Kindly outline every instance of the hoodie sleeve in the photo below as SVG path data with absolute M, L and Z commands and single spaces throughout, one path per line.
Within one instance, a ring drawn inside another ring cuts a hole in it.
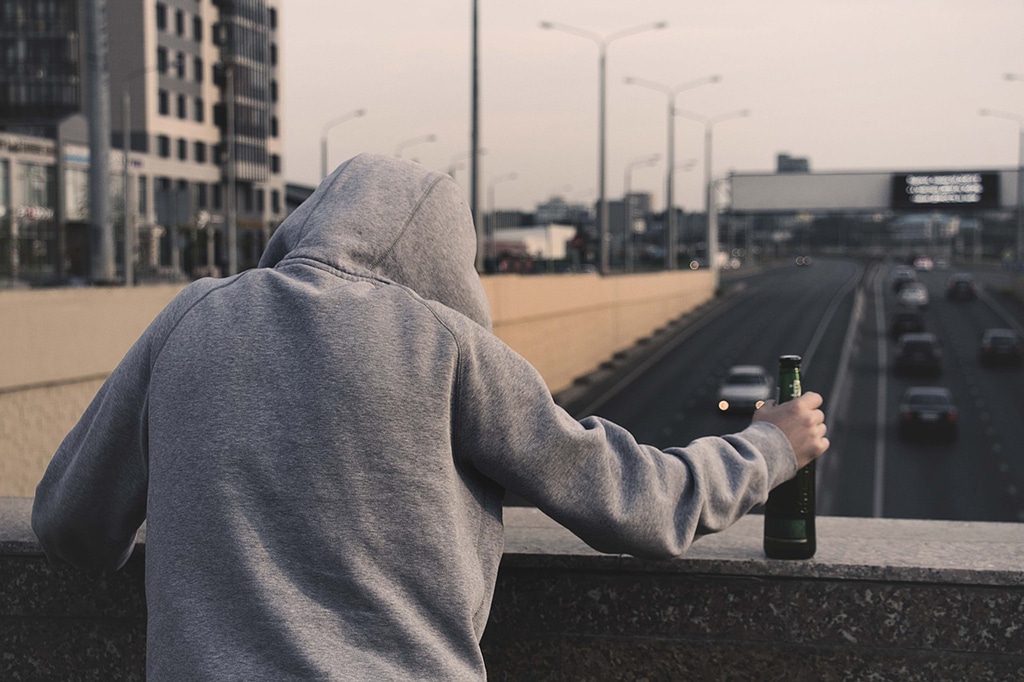
M 36 489 L 32 513 L 32 527 L 49 559 L 86 567 L 110 570 L 120 569 L 131 555 L 138 531 L 145 519 L 148 488 L 148 394 L 152 364 L 167 333 L 206 286 L 197 282 L 187 289 L 165 308 L 129 350 L 102 386 L 79 420 L 59 446 Z
M 144 334 L 129 351 L 103 385 L 80 419 L 58 448 L 36 490 L 32 514 L 32 527 L 50 561 L 64 561 L 78 566 L 117 570 L 130 556 L 137 532 L 145 518 L 148 477 L 146 455 L 146 407 L 149 370 L 150 335 Z
M 658 448 L 638 443 L 627 430 L 596 416 L 577 421 L 555 403 L 541 377 L 529 363 L 494 336 L 481 331 L 462 343 L 456 394 L 455 424 L 457 455 L 470 461 L 479 471 L 526 499 L 599 551 L 655 558 L 674 557 L 684 552 L 696 536 L 723 530 L 766 499 L 771 488 L 796 474 L 796 456 L 782 431 L 769 423 L 756 423 L 736 434 L 698 439 L 684 447 Z

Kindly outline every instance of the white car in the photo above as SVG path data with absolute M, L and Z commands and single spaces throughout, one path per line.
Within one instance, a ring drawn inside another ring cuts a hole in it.
M 904 285 L 899 291 L 896 297 L 901 305 L 921 308 L 929 306 L 929 296 L 927 288 L 921 283 L 915 282 Z
M 774 382 L 763 366 L 757 365 L 736 365 L 729 369 L 719 388 L 717 396 L 717 407 L 722 412 L 752 412 L 760 407 L 768 400 L 773 398 Z

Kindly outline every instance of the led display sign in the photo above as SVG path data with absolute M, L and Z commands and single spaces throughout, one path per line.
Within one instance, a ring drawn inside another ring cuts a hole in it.
M 893 174 L 892 180 L 891 207 L 895 209 L 976 208 L 999 208 L 999 172 L 969 172 L 907 173 Z

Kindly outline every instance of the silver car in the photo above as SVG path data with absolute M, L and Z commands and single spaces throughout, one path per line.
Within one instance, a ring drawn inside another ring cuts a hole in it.
M 763 366 L 757 365 L 737 365 L 730 368 L 720 385 L 717 395 L 717 407 L 722 412 L 752 412 L 760 407 L 768 400 L 773 398 L 774 382 Z

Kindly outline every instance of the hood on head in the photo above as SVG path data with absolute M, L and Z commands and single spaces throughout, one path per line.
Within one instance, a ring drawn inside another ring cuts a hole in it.
M 425 169 L 420 164 L 382 155 L 362 154 L 343 163 L 319 185 L 316 191 L 276 229 L 261 259 L 258 267 L 272 267 L 291 258 L 310 258 L 352 274 L 386 279 L 410 288 L 425 299 L 437 301 L 469 317 L 489 329 L 491 325 L 489 306 L 476 270 L 476 233 L 469 207 L 456 183 L 447 175 Z

